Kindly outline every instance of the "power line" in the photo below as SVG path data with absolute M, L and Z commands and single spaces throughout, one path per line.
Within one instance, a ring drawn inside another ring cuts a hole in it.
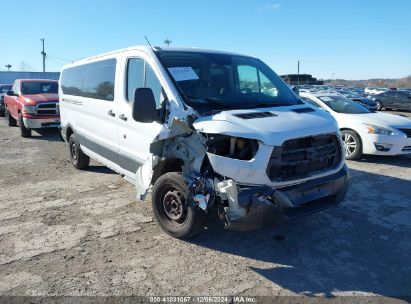
M 47 57 L 53 58 L 57 60 L 68 62 L 73 62 L 74 60 L 69 59 L 55 56 L 47 55 Z

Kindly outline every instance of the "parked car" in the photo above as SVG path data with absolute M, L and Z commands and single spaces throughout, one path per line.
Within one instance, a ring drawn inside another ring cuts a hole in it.
M 351 91 L 345 90 L 339 90 L 338 93 L 360 104 L 365 107 L 371 111 L 377 111 L 378 109 L 377 103 L 372 99 L 363 97 Z
M 58 82 L 54 80 L 42 79 L 44 80 L 32 79 L 19 79 L 14 82 L 11 90 L 7 91 L 5 98 L 5 110 L 6 118 L 9 126 L 14 126 L 18 123 L 22 137 L 30 137 L 33 129 L 52 128 L 57 128 L 60 123 L 58 95 Z
M 359 159 L 364 154 L 387 155 L 411 154 L 411 119 L 396 115 L 377 112 L 373 113 L 364 107 L 341 95 L 329 93 L 301 93 L 300 96 L 308 103 L 318 108 L 321 108 L 328 112 L 335 118 L 342 133 L 346 154 L 346 159 Z
M 375 95 L 383 93 L 387 91 L 388 89 L 373 87 L 366 87 L 364 90 L 365 93 L 371 95 Z
M 0 117 L 4 117 L 5 113 L 4 100 L 4 96 L 5 96 L 7 91 L 11 89 L 12 85 L 13 84 L 0 84 Z
M 71 162 L 78 169 L 86 169 L 91 157 L 110 167 L 136 186 L 138 199 L 143 199 L 148 190 L 152 189 L 152 206 L 156 220 L 165 232 L 177 238 L 188 238 L 202 230 L 207 214 L 218 209 L 220 216 L 228 229 L 255 229 L 272 222 L 274 215 L 286 218 L 295 218 L 337 204 L 344 198 L 348 183 L 348 170 L 344 162 L 344 150 L 337 126 L 326 112 L 309 107 L 265 64 L 256 58 L 217 51 L 190 49 L 132 47 L 65 65 L 60 76 L 61 130 L 62 136 L 68 143 Z
M 377 103 L 378 110 L 387 109 L 407 110 L 411 110 L 411 93 L 400 91 L 394 90 L 390 90 L 383 93 L 376 95 L 368 96 L 372 99 Z

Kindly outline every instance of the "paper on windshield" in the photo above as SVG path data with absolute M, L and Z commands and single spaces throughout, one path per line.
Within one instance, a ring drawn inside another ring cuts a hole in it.
M 194 80 L 198 80 L 199 78 L 197 74 L 195 72 L 191 67 L 171 67 L 173 68 L 168 68 L 169 71 L 173 77 L 177 82 L 181 81 Z

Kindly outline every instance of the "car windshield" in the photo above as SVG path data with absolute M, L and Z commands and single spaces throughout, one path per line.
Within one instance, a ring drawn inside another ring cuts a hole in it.
M 266 65 L 260 60 L 249 57 L 216 53 L 172 51 L 157 51 L 157 55 L 183 95 L 187 104 L 200 111 L 231 109 L 267 107 L 298 105 L 302 103 L 285 83 Z
M 32 82 L 22 82 L 21 89 L 21 93 L 24 94 L 39 94 L 54 93 L 58 93 L 58 83 L 56 82 L 46 82 L 34 81 L 36 82 L 30 81 Z
M 12 86 L 13 85 L 0 85 L 0 93 L 5 93 L 9 90 L 11 90 Z
M 317 97 L 323 102 L 334 111 L 338 113 L 351 114 L 360 114 L 371 113 L 370 111 L 361 105 L 343 96 L 329 95 L 331 96 L 325 96 Z

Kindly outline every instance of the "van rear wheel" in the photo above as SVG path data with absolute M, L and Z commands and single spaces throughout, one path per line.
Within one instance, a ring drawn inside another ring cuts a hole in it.
M 156 219 L 163 231 L 172 236 L 181 239 L 187 239 L 197 234 L 203 230 L 206 220 L 206 216 L 205 212 L 190 202 L 190 193 L 186 182 L 181 173 L 171 172 L 163 175 L 155 182 L 152 193 L 152 207 Z
M 76 169 L 82 170 L 88 167 L 90 162 L 90 160 L 89 156 L 88 156 L 82 152 L 80 145 L 77 139 L 75 134 L 72 134 L 69 139 L 69 152 L 71 161 L 73 165 Z

